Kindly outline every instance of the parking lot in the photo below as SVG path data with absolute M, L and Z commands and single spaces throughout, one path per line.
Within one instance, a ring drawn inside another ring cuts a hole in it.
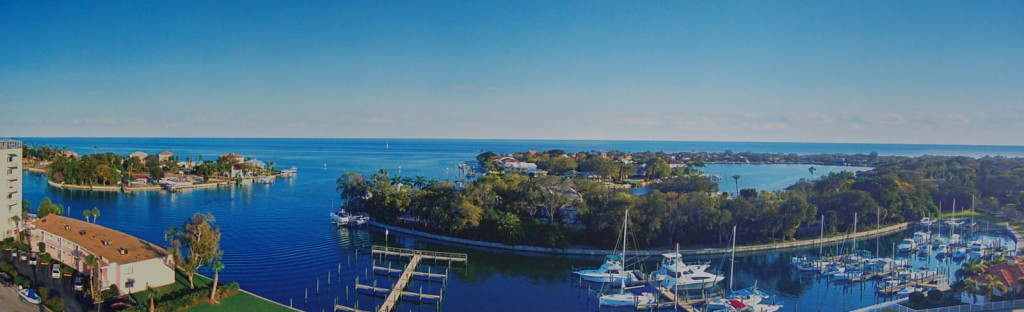
M 84 292 L 73 290 L 73 277 L 62 277 L 58 279 L 51 278 L 51 269 L 49 265 L 29 265 L 27 261 L 23 261 L 13 257 L 11 251 L 3 251 L 3 260 L 13 264 L 20 275 L 32 281 L 32 286 L 37 287 L 41 286 L 49 289 L 50 296 L 55 296 L 59 295 L 64 301 L 65 311 L 73 312 L 86 311 L 83 305 L 86 301 Z M 9 292 L 13 294 L 15 299 L 19 299 L 19 306 L 25 304 L 35 308 L 28 311 L 42 311 L 41 306 L 35 306 L 21 301 L 17 296 L 17 286 L 5 287 L 4 293 Z M 6 302 L 7 296 L 0 296 Z

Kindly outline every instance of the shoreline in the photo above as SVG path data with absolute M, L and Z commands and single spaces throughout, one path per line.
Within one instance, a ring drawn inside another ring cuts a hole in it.
M 221 181 L 197 184 L 172 186 L 168 187 L 158 185 L 139 187 L 107 186 L 78 185 L 55 182 L 47 178 L 46 182 L 51 187 L 70 190 L 105 192 L 138 192 L 161 191 L 166 191 L 172 193 L 183 190 L 195 189 L 218 188 L 224 186 L 229 186 L 237 184 L 235 181 Z M 44 175 L 48 175 L 44 169 L 32 168 L 28 168 L 28 172 Z M 242 184 L 253 184 L 256 179 L 248 178 L 242 180 Z
M 555 255 L 592 256 L 600 256 L 619 253 L 619 250 L 585 249 L 577 248 L 565 249 L 495 243 L 439 235 L 388 225 L 381 224 L 370 220 L 369 225 L 380 229 L 384 229 L 420 238 L 428 239 L 473 248 Z M 862 232 L 855 235 L 842 235 L 830 237 L 768 244 L 737 246 L 735 253 L 745 253 L 791 249 L 795 249 L 815 246 L 819 244 L 830 244 L 849 239 L 872 237 L 904 230 L 908 227 L 909 223 L 905 222 L 873 230 Z M 694 249 L 680 249 L 679 253 L 683 255 L 697 256 L 726 254 L 732 252 L 732 248 L 698 248 Z M 627 251 L 628 255 L 647 256 L 655 256 L 667 253 L 673 253 L 677 250 L 650 249 L 648 250 L 639 250 Z

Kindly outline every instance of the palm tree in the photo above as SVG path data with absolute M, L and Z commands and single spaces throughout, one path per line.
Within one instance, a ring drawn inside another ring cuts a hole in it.
M 985 291 L 986 297 L 986 302 L 991 302 L 995 290 L 999 290 L 1001 294 L 1005 295 L 1008 290 L 1007 286 L 1002 281 L 996 280 L 994 275 L 986 275 L 986 283 L 981 287 Z
M 89 254 L 84 260 L 85 264 L 90 268 L 90 292 L 94 300 L 98 299 L 98 295 L 99 273 L 98 275 L 99 267 L 99 259 L 94 255 Z
M 224 265 L 220 260 L 215 261 L 211 264 L 211 268 L 215 274 L 210 296 L 210 300 L 217 304 L 216 296 L 217 286 L 219 279 L 219 272 L 224 269 Z
M 92 211 L 93 223 L 95 223 L 98 216 L 100 216 L 100 210 L 96 207 L 94 207 L 90 210 Z
M 84 209 L 83 211 L 83 215 L 85 219 L 86 222 L 89 222 L 89 218 L 93 215 L 91 210 L 89 209 Z
M 974 303 L 977 301 L 977 292 L 979 288 L 977 283 L 978 282 L 973 279 L 969 278 L 963 280 L 963 292 L 966 292 L 971 294 Z
M 11 217 L 10 216 L 10 221 L 15 224 L 15 227 L 16 229 L 20 229 L 21 228 L 20 224 L 21 218 L 19 215 L 15 215 Z
M 810 166 L 808 169 L 809 172 L 813 179 L 814 172 L 817 170 L 814 166 Z
M 732 178 L 734 179 L 736 187 L 736 195 L 738 198 L 739 192 L 738 185 L 738 181 L 741 177 L 741 175 L 736 174 L 738 175 L 733 175 Z

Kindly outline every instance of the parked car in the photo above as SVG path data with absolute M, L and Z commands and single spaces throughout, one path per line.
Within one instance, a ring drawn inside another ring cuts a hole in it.
M 21 261 L 27 261 L 28 259 L 28 252 L 26 251 L 23 251 L 19 252 L 19 257 Z
M 51 269 L 51 278 L 58 279 L 61 277 L 60 264 L 56 263 L 53 263 Z
M 32 252 L 29 257 L 28 264 L 31 265 L 36 265 L 37 263 L 38 256 L 37 253 L 33 252 Z
M 82 291 L 84 288 L 83 284 L 83 280 L 82 276 L 77 276 L 74 278 L 73 289 L 76 291 Z
M 4 286 L 12 286 L 13 284 L 13 279 L 11 276 L 4 272 L 0 272 L 0 283 Z

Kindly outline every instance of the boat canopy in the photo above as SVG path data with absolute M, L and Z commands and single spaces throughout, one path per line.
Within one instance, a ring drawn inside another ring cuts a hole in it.
M 630 289 L 630 292 L 635 295 L 639 296 L 643 294 L 644 293 L 658 293 L 658 290 L 651 286 L 644 286 L 642 287 L 634 288 Z

